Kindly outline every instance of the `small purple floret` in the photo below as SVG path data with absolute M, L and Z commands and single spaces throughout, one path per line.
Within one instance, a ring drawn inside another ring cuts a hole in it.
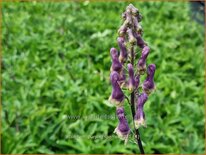
M 137 45 L 141 48 L 144 48 L 145 44 L 146 44 L 139 33 L 135 32 L 133 34 L 136 39 L 137 43 L 136 41 Z
M 124 37 L 126 33 L 127 29 L 127 23 L 126 22 L 128 21 L 125 21 L 123 25 L 119 28 L 118 32 L 119 36 Z
M 138 70 L 139 74 L 144 74 L 146 70 L 146 60 L 149 53 L 150 49 L 148 46 L 144 46 L 143 51 L 142 49 L 142 53 L 137 65 Z
M 110 70 L 112 71 L 110 72 L 114 71 L 118 72 L 119 74 L 122 69 L 122 65 L 119 61 L 118 56 L 118 52 L 115 48 L 111 48 L 110 53 L 112 60 L 112 65 Z
M 138 88 L 139 87 L 140 79 L 140 75 L 136 75 L 135 78 L 135 88 Z
M 147 73 L 147 77 L 142 86 L 144 92 L 148 94 L 149 95 L 155 88 L 154 80 L 154 76 L 156 68 L 155 64 L 152 64 L 148 66 Z
M 119 83 L 121 87 L 125 87 L 126 81 L 126 76 L 125 71 L 126 70 L 122 69 L 119 75 L 120 76 Z
M 118 39 L 117 39 L 120 50 L 120 53 L 119 60 L 122 64 L 123 63 L 127 60 L 127 50 L 125 45 L 125 41 L 123 37 L 118 37 Z
M 134 118 L 135 122 L 136 129 L 137 127 L 138 129 L 141 125 L 146 126 L 145 121 L 145 116 L 143 108 L 146 101 L 147 101 L 148 97 L 146 93 L 143 93 L 139 96 L 138 97 L 136 105 L 136 113 Z
M 132 45 L 134 45 L 136 41 L 136 37 L 135 39 L 132 29 L 128 29 L 127 31 L 129 40 L 129 43 Z
M 120 78 L 119 75 L 116 71 L 113 71 L 110 75 L 110 79 L 112 86 L 112 93 L 109 99 L 111 103 L 115 104 L 117 107 L 122 106 L 124 101 L 124 94 L 119 85 L 118 82 Z
M 128 82 L 128 88 L 130 92 L 134 92 L 133 91 L 136 87 L 135 88 L 136 84 L 134 74 L 134 70 L 132 64 L 129 63 L 128 66 L 129 79 Z
M 117 108 L 116 113 L 119 120 L 119 123 L 114 132 L 117 134 L 120 139 L 127 141 L 129 133 L 130 133 L 130 129 L 126 118 L 125 116 L 123 107 L 119 107 L 121 108 Z

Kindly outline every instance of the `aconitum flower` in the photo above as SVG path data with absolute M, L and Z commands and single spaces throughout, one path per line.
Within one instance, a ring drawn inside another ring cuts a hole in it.
M 130 44 L 134 45 L 136 41 L 136 39 L 133 34 L 132 29 L 129 29 L 127 30 L 129 41 Z
M 140 79 L 140 75 L 138 73 L 135 77 L 135 88 L 138 88 L 139 87 Z
M 137 65 L 138 70 L 139 74 L 144 74 L 146 70 L 146 60 L 150 50 L 148 46 L 144 46 L 143 51 L 142 49 L 142 53 Z
M 146 126 L 145 119 L 144 108 L 143 110 L 145 102 L 147 101 L 148 97 L 146 93 L 143 93 L 139 96 L 138 97 L 136 105 L 136 113 L 134 119 L 136 129 L 137 127 L 138 129 L 141 125 Z
M 147 73 L 147 77 L 142 86 L 143 89 L 146 94 L 147 92 L 148 96 L 155 88 L 154 80 L 154 76 L 156 68 L 157 67 L 153 64 L 152 64 L 148 66 Z
M 146 44 L 142 38 L 141 35 L 142 30 L 141 28 L 138 32 L 138 29 L 136 30 L 137 32 L 133 32 L 134 38 L 135 36 L 137 43 L 136 41 L 137 45 L 141 48 L 145 48 L 144 47 Z
M 130 92 L 134 92 L 132 91 L 136 88 L 135 85 L 136 87 L 135 81 L 136 83 L 134 75 L 134 70 L 132 64 L 129 63 L 128 66 L 129 79 L 128 82 L 128 88 Z
M 126 83 L 127 85 L 126 80 L 126 76 L 125 71 L 122 67 L 122 71 L 121 69 L 119 76 L 120 76 L 120 78 L 118 82 L 121 88 L 126 87 Z
M 119 36 L 123 37 L 125 34 L 127 30 L 127 23 L 126 22 L 119 28 L 118 32 Z
M 119 74 L 122 69 L 122 65 L 119 61 L 118 56 L 119 58 L 118 53 L 118 52 L 115 48 L 111 48 L 110 53 L 112 60 L 112 65 L 110 69 L 111 73 L 113 71 L 117 71 Z
M 116 133 L 120 139 L 125 140 L 125 142 L 127 142 L 129 134 L 130 134 L 130 129 L 127 121 L 125 116 L 123 107 L 119 107 L 121 108 L 117 108 L 116 111 L 117 116 L 119 120 L 119 123 L 117 127 L 115 128 L 114 133 Z
M 118 37 L 118 39 L 117 39 L 120 50 L 120 53 L 119 60 L 122 64 L 123 63 L 127 60 L 127 51 L 124 38 L 122 37 Z
M 122 106 L 124 101 L 124 94 L 120 87 L 118 83 L 119 79 L 119 74 L 115 71 L 113 71 L 110 75 L 110 79 L 112 86 L 112 92 L 110 98 L 109 96 L 109 101 L 114 104 L 118 107 Z

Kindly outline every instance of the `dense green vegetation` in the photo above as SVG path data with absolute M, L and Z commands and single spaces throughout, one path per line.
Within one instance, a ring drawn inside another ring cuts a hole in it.
M 112 133 L 118 122 L 115 116 L 115 107 L 111 107 L 107 100 L 111 91 L 109 80 L 109 71 L 111 63 L 109 52 L 111 47 L 116 47 L 117 30 L 121 23 L 121 14 L 129 2 L 87 2 L 81 3 L 67 2 L 55 3 L 37 2 L 25 3 L 4 3 L 2 11 L 3 15 L 2 45 L 3 43 L 2 76 L 3 80 L 2 85 L 2 153 L 139 153 L 132 134 L 127 146 Z M 140 128 L 141 135 L 144 147 L 146 153 L 204 153 L 204 54 L 204 27 L 191 19 L 189 13 L 189 4 L 185 2 L 138 2 L 133 5 L 138 8 L 143 16 L 142 25 L 144 32 L 144 38 L 151 48 L 151 52 L 148 58 L 148 63 L 155 63 L 157 67 L 155 78 L 157 90 L 150 97 L 145 106 L 147 128 Z M 129 105 L 125 103 L 127 118 L 131 120 Z

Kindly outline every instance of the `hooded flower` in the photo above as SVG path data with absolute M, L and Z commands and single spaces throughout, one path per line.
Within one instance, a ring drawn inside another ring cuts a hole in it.
M 115 48 L 111 48 L 110 53 L 112 60 L 112 65 L 110 69 L 111 72 L 114 71 L 118 72 L 119 74 L 122 69 L 122 65 L 119 61 L 118 56 L 118 52 Z
M 126 12 L 123 12 L 122 15 L 122 19 L 125 20 L 126 20 L 126 16 L 127 18 Z
M 143 109 L 144 105 L 148 98 L 147 94 L 145 93 L 143 93 L 139 96 L 138 97 L 136 105 L 136 113 L 134 119 L 136 129 L 137 127 L 138 129 L 141 125 L 146 126 L 145 119 L 145 115 Z
M 132 8 L 131 9 L 132 15 L 136 17 L 137 16 L 139 15 L 139 10 L 136 8 L 131 4 L 128 5 Z
M 155 88 L 154 80 L 154 76 L 156 68 L 155 64 L 152 64 L 148 66 L 147 73 L 147 77 L 142 86 L 144 92 L 148 94 L 149 95 Z
M 143 32 L 143 30 L 141 26 L 142 25 L 138 25 L 136 31 L 138 35 L 142 36 Z M 142 41 L 143 47 L 145 43 Z
M 133 16 L 132 18 L 134 25 L 134 30 L 137 30 L 139 26 L 139 24 L 138 20 L 136 16 Z
M 112 92 L 110 98 L 109 96 L 109 101 L 114 104 L 118 107 L 119 107 L 123 106 L 124 98 L 124 94 L 119 85 L 118 82 L 120 78 L 119 79 L 119 74 L 115 71 L 114 71 L 110 74 L 110 78 L 112 86 Z
M 136 39 L 133 34 L 132 29 L 128 29 L 127 32 L 128 33 L 129 43 L 132 45 L 134 45 L 136 41 Z
M 137 31 L 138 32 L 133 32 L 134 37 L 136 38 L 136 42 L 137 44 L 140 48 L 144 48 L 144 47 L 146 44 L 142 38 L 141 35 L 141 33 Z M 138 26 L 138 29 L 142 30 L 140 26 Z
M 135 29 L 137 29 L 139 25 L 139 21 L 140 23 L 142 18 L 141 14 L 140 14 L 138 9 L 136 8 L 131 4 L 129 6 L 132 14 L 132 18 L 133 24 Z
M 130 92 L 133 92 L 135 88 L 136 84 L 134 74 L 134 70 L 132 64 L 129 63 L 128 66 L 129 79 L 128 82 L 128 88 Z
M 119 60 L 122 64 L 123 63 L 127 60 L 127 50 L 125 45 L 125 41 L 123 37 L 118 37 L 118 39 L 117 39 L 120 50 L 120 53 Z
M 126 22 L 128 27 L 131 27 L 133 22 L 132 19 L 132 11 L 130 6 L 127 6 L 125 13 L 126 14 L 126 18 L 125 22 Z
M 114 133 L 116 133 L 120 139 L 125 140 L 125 143 L 127 143 L 128 138 L 130 131 L 130 129 L 127 121 L 125 116 L 123 107 L 119 107 L 121 108 L 117 108 L 116 113 L 119 120 L 119 123 L 117 127 L 115 128 Z
M 119 76 L 120 78 L 118 82 L 121 88 L 126 87 L 126 76 L 125 71 L 122 67 L 122 71 L 121 69 Z
M 140 75 L 136 75 L 135 78 L 135 88 L 138 88 L 139 86 L 140 79 Z
M 126 20 L 125 22 L 118 30 L 118 32 L 119 36 L 124 37 L 126 33 L 127 29 L 127 25 Z
M 142 49 L 142 54 L 138 62 L 137 66 L 139 74 L 144 74 L 146 70 L 146 60 L 150 50 L 148 46 L 144 46 L 143 51 Z

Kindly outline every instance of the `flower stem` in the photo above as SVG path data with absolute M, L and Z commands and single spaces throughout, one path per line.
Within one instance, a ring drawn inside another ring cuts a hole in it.
M 134 90 L 131 94 L 130 102 L 131 104 L 130 103 L 131 107 L 130 105 L 131 108 L 133 120 L 133 122 L 135 133 L 135 138 L 136 140 L 141 154 L 144 154 L 144 150 L 142 144 L 139 131 L 137 131 L 139 130 L 135 128 L 134 118 L 135 114 L 135 102 L 134 104 L 135 100 L 135 95 Z M 132 45 L 131 50 L 131 64 L 134 65 L 134 48 Z
M 142 155 L 143 153 L 144 155 L 144 150 L 142 144 L 139 131 L 137 131 L 139 130 L 135 128 L 134 118 L 135 114 L 135 108 L 134 99 L 135 95 L 134 97 L 134 92 L 132 92 L 131 97 L 131 108 L 133 119 L 133 123 L 135 131 L 135 138 L 138 144 L 139 149 Z

